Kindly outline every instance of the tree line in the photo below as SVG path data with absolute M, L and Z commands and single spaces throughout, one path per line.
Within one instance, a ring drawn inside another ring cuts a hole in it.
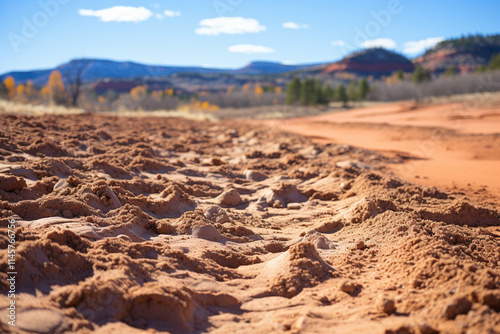
M 22 84 L 16 84 L 15 79 L 11 76 L 6 77 L 0 84 L 0 97 L 6 98 L 20 102 L 27 103 L 36 103 L 43 102 L 51 104 L 62 105 L 76 107 L 81 93 L 82 77 L 83 68 L 74 67 L 67 70 L 63 76 L 59 70 L 53 70 L 50 74 L 46 85 L 39 89 L 29 80 Z
M 302 80 L 296 77 L 295 76 L 287 86 L 286 95 L 286 105 L 293 105 L 311 106 L 322 105 L 327 105 L 331 102 L 341 102 L 345 106 L 348 101 L 358 101 L 365 100 L 370 90 L 370 87 L 366 79 L 362 78 L 358 84 L 354 81 L 350 82 L 347 88 L 342 83 L 334 87 L 327 83 L 323 83 L 322 81 L 313 79 L 306 79 Z

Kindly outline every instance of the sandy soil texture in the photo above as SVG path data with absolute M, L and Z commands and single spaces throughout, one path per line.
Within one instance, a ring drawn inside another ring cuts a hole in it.
M 229 121 L 215 122 L 162 118 L 135 118 L 87 115 L 29 116 L 1 115 L 0 126 L 0 331 L 8 333 L 138 333 L 142 332 L 199 333 L 500 333 L 500 214 L 495 202 L 479 201 L 463 193 L 414 184 L 394 176 L 393 169 L 409 160 L 402 154 L 386 154 L 345 144 L 314 143 L 312 139 L 244 122 Z M 7 325 L 8 285 L 8 219 L 16 218 L 16 328 Z

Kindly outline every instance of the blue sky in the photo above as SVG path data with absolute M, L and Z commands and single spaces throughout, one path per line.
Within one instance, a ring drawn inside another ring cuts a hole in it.
M 312 63 L 338 60 L 354 49 L 381 45 L 413 57 L 443 38 L 455 37 L 471 33 L 500 33 L 500 1 L 494 0 L 459 1 L 453 0 L 352 0 L 348 1 L 316 0 L 168 0 L 132 1 L 98 0 L 26 0 L 22 1 L 1 1 L 0 6 L 2 17 L 0 24 L 0 74 L 8 71 L 50 68 L 74 58 L 99 58 L 134 61 L 151 64 L 170 65 L 194 65 L 229 68 L 241 67 L 254 60 L 266 60 L 293 63 Z

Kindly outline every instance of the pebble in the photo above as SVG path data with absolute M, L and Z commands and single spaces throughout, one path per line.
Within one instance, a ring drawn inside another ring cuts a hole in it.
M 71 187 L 69 183 L 68 183 L 66 179 L 61 179 L 54 185 L 53 189 L 56 190 L 62 188 L 69 188 Z
M 288 209 L 291 210 L 300 210 L 301 208 L 301 204 L 297 203 L 289 203 L 287 206 Z
M 393 313 L 396 309 L 395 303 L 394 300 L 387 297 L 382 294 L 380 294 L 377 298 L 375 305 L 375 309 L 379 312 L 389 314 Z
M 215 205 L 213 205 L 209 207 L 204 211 L 204 216 L 208 219 L 214 222 L 221 224 L 228 222 L 230 222 L 230 218 L 228 216 L 225 210 L 219 206 Z
M 353 294 L 357 290 L 360 285 L 352 281 L 348 280 L 343 280 L 340 286 L 340 290 L 349 294 Z
M 349 182 L 343 182 L 340 184 L 340 188 L 345 191 L 346 191 L 350 189 L 351 189 L 351 182 L 347 181 Z
M 364 242 L 364 241 L 361 240 L 357 242 L 356 245 L 356 249 L 360 250 L 365 248 L 366 246 Z
M 120 208 L 122 205 L 120 201 L 116 195 L 111 188 L 110 188 L 106 185 L 105 189 L 106 193 L 110 198 L 112 202 L 115 207 L 116 208 Z
M 265 174 L 255 171 L 251 170 L 247 170 L 243 173 L 245 173 L 245 177 L 247 180 L 258 181 L 262 181 L 268 178 L 267 177 Z
M 25 311 L 18 312 L 16 326 L 25 331 L 37 333 L 54 333 L 62 325 L 64 321 L 64 317 L 61 313 L 54 310 L 48 309 L 33 309 Z
M 233 189 L 230 189 L 225 191 L 216 198 L 217 202 L 222 205 L 231 206 L 236 206 L 240 204 L 241 202 L 241 198 L 237 190 Z
M 194 229 L 192 233 L 192 236 L 198 238 L 207 240 L 212 241 L 218 241 L 223 239 L 222 235 L 219 232 L 214 226 L 210 225 L 206 225 L 202 226 L 199 226 Z

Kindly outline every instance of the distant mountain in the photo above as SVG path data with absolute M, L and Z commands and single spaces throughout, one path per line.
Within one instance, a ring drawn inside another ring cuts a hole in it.
M 240 69 L 234 71 L 235 73 L 246 74 L 276 74 L 296 71 L 301 70 L 314 68 L 318 66 L 325 65 L 325 63 L 315 64 L 307 64 L 293 65 L 285 64 L 277 62 L 255 61 L 244 67 Z
M 416 65 L 420 65 L 429 70 L 436 73 L 440 73 L 446 71 L 449 67 L 454 66 L 463 73 L 474 71 L 479 65 L 487 65 L 493 55 L 500 53 L 500 34 L 486 36 L 476 35 L 446 40 L 438 44 L 434 47 L 426 51 L 425 54 L 415 59 L 414 62 Z
M 389 75 L 395 71 L 402 70 L 406 72 L 410 72 L 414 70 L 414 65 L 409 59 L 397 53 L 381 48 L 370 48 L 355 52 L 347 56 L 340 61 L 331 64 L 325 67 L 322 72 L 324 74 L 334 74 L 338 72 L 346 72 L 361 76 L 367 76 L 371 75 L 375 77 L 379 77 L 383 75 Z
M 89 82 L 98 81 L 104 79 L 130 79 L 139 78 L 143 79 L 161 77 L 184 72 L 203 73 L 224 73 L 234 70 L 215 69 L 200 67 L 162 66 L 147 65 L 128 61 L 122 62 L 98 59 L 77 59 L 61 65 L 53 69 L 21 72 L 19 71 L 6 73 L 0 76 L 2 80 L 9 75 L 13 76 L 17 83 L 22 83 L 28 80 L 32 80 L 35 85 L 44 85 L 47 81 L 50 74 L 53 70 L 59 70 L 63 76 L 73 73 L 77 69 L 82 69 L 82 80 Z
M 52 70 L 48 69 L 46 70 L 23 71 L 14 71 L 6 73 L 2 75 L 0 75 L 0 81 L 1 79 L 3 81 L 6 77 L 11 76 L 15 78 L 16 84 L 21 83 L 23 83 L 29 80 L 36 84 L 41 77 L 42 79 L 44 84 L 46 83 L 49 76 Z
M 287 65 L 280 63 L 276 62 L 256 61 L 240 69 L 236 70 L 237 73 L 252 74 L 271 74 L 282 73 L 292 71 L 296 69 L 296 66 L 291 65 Z
M 261 61 L 253 62 L 246 66 L 240 69 L 218 69 L 203 67 L 163 66 L 147 65 L 128 61 L 124 62 L 98 59 L 76 59 L 52 69 L 31 71 L 18 71 L 6 73 L 0 76 L 0 81 L 9 75 L 13 76 L 17 83 L 23 83 L 28 80 L 32 80 L 35 85 L 45 85 L 52 70 L 59 70 L 63 76 L 73 73 L 77 69 L 82 69 L 82 80 L 89 82 L 100 81 L 106 79 L 126 79 L 126 80 L 139 78 L 143 80 L 150 78 L 160 78 L 182 73 L 211 74 L 230 74 L 253 75 L 276 74 L 293 71 L 318 65 L 314 64 L 298 65 L 287 65 L 276 62 L 267 62 Z

